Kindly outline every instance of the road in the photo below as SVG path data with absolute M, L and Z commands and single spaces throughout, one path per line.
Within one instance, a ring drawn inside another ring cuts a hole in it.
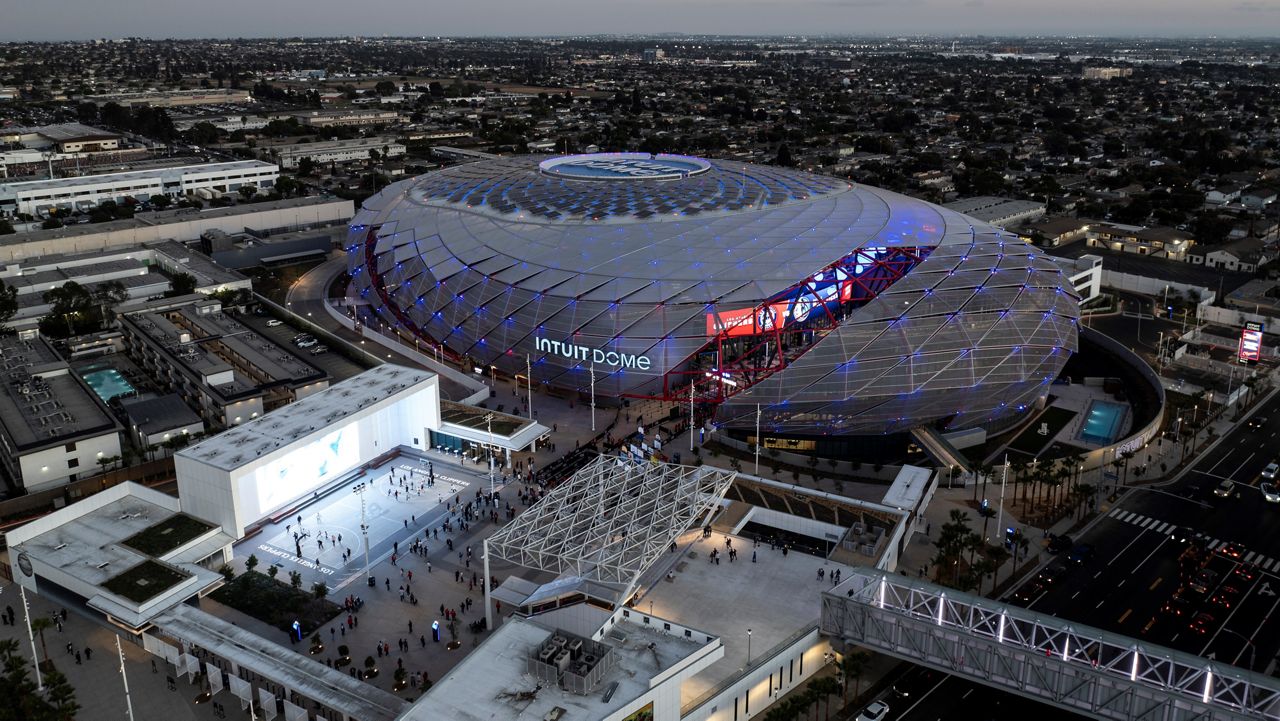
M 1082 721 L 1085 717 L 1042 705 L 1038 702 L 995 690 L 966 680 L 913 666 L 909 671 L 894 683 L 893 688 L 880 697 L 891 707 L 889 718 L 901 721 L 1000 721 L 1033 718 L 1037 721 Z
M 1257 410 L 1250 423 L 1241 423 L 1177 481 L 1154 488 L 1133 489 L 1078 541 L 1094 546 L 1093 558 L 1077 565 L 1066 561 L 1068 576 L 1030 599 L 1028 608 L 1110 630 L 1259 671 L 1265 671 L 1280 650 L 1280 538 L 1273 531 L 1280 518 L 1280 504 L 1266 502 L 1259 488 L 1261 471 L 1280 454 L 1280 399 L 1273 399 Z M 1208 571 L 1207 582 L 1198 592 L 1189 588 L 1179 595 L 1188 601 L 1182 608 L 1164 610 L 1167 601 L 1201 571 Z M 1205 553 L 1180 561 L 1188 546 L 1179 539 L 1183 528 L 1199 534 Z M 1215 489 L 1227 478 L 1235 482 L 1228 498 L 1215 495 Z M 1230 543 L 1239 548 L 1238 558 L 1223 553 Z M 1207 615 L 1195 629 L 1191 622 L 1201 613 Z

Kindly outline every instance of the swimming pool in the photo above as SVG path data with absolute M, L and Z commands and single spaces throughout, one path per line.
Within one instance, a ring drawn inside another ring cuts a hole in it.
M 1106 445 L 1111 443 L 1120 435 L 1122 423 L 1128 410 L 1126 405 L 1105 401 L 1095 401 L 1091 403 L 1079 435 L 1080 440 L 1099 445 Z
M 82 377 L 99 397 L 104 402 L 109 402 L 112 398 L 133 393 L 135 389 L 116 368 L 102 368 L 82 373 Z

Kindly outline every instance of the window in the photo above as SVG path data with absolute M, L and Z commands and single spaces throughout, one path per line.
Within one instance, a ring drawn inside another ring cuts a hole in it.
M 78 467 L 79 460 L 74 458 L 67 461 L 68 468 L 74 468 Z
M 75 441 L 70 443 L 66 444 L 65 448 L 66 452 L 74 452 L 76 449 L 76 445 Z

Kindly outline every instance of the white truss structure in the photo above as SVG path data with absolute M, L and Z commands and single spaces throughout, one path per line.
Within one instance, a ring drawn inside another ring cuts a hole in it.
M 846 582 L 823 594 L 821 630 L 829 635 L 1023 696 L 1102 719 L 1169 721 L 1232 721 L 1280 719 L 1280 681 L 1233 666 L 1043 614 L 882 571 L 855 568 Z
M 669 545 L 707 513 L 718 507 L 737 472 L 705 467 L 630 462 L 613 457 L 600 456 L 488 539 L 485 545 L 490 557 L 563 576 L 574 576 L 619 588 L 618 603 L 630 597 L 641 575 L 668 551 Z

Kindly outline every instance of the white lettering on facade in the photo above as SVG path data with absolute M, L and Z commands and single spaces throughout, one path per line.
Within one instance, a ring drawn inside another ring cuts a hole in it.
M 568 360 L 586 362 L 609 367 L 632 368 L 643 371 L 651 370 L 651 361 L 649 356 L 596 349 L 540 337 L 535 337 L 535 350 L 562 357 Z

